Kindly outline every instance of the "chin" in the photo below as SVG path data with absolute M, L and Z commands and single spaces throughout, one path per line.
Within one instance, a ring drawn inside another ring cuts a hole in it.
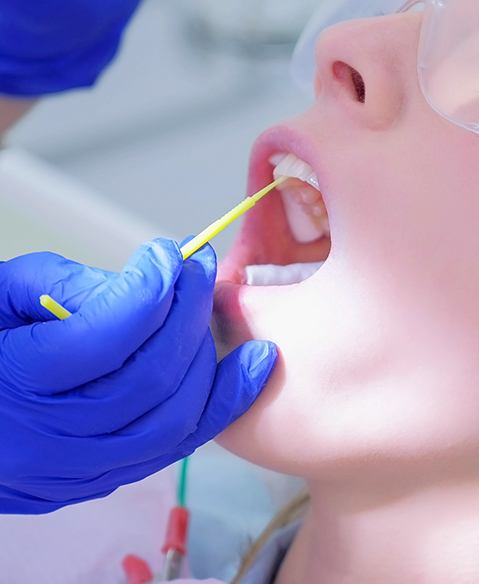
M 328 281 L 334 286 L 334 222 L 327 195 L 323 188 L 328 179 L 319 168 L 315 149 L 304 136 L 288 127 L 281 126 L 268 131 L 256 142 L 251 159 L 248 193 L 255 193 L 279 175 L 293 177 L 262 201 L 246 215 L 238 238 L 220 267 L 215 294 L 213 329 L 218 352 L 221 357 L 245 341 L 253 339 L 267 339 L 276 343 L 279 350 L 278 364 L 266 388 L 251 410 L 219 438 L 219 443 L 239 455 L 261 465 L 297 474 L 294 465 L 285 469 L 285 461 L 298 456 L 288 448 L 278 460 L 274 453 L 281 449 L 284 436 L 277 438 L 277 428 L 286 420 L 305 418 L 305 412 L 296 408 L 286 396 L 311 384 L 318 371 L 314 364 L 318 355 L 312 348 L 327 330 L 326 318 L 319 333 L 312 320 L 323 318 L 323 311 L 317 311 L 313 319 L 308 316 L 306 306 L 323 295 L 323 307 L 326 312 L 334 293 Z M 293 450 L 302 448 L 301 443 L 291 442 Z M 309 319 L 309 328 L 302 325 L 303 319 Z

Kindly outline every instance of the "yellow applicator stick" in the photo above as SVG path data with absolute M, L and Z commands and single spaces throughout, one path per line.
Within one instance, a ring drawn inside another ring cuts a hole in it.
M 215 221 L 190 241 L 180 248 L 184 260 L 187 259 L 237 219 L 243 215 L 252 208 L 263 198 L 281 184 L 289 178 L 284 176 L 277 179 L 253 195 L 246 198 L 223 216 Z M 65 320 L 73 314 L 48 295 L 42 295 L 40 298 L 40 303 L 43 307 L 60 320 Z
M 65 320 L 73 314 L 66 309 L 51 297 L 48 295 L 41 295 L 40 298 L 40 303 L 43 307 L 60 320 Z
M 219 219 L 215 221 L 190 241 L 184 245 L 181 250 L 184 260 L 188 259 L 192 255 L 232 223 L 256 205 L 259 201 L 287 179 L 287 177 L 279 177 L 279 178 L 253 195 L 248 197 Z

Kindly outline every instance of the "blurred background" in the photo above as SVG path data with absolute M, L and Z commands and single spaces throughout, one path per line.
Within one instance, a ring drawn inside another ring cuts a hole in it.
M 142 240 L 159 234 L 180 239 L 203 228 L 244 196 L 250 147 L 259 133 L 270 125 L 303 109 L 309 101 L 290 81 L 289 60 L 296 38 L 317 4 L 317 0 L 146 0 L 127 32 L 121 53 L 94 89 L 44 99 L 11 133 L 0 157 L 0 243 L 3 259 L 30 251 L 46 249 L 56 251 L 77 260 L 107 268 L 119 269 L 132 251 Z M 192 562 L 196 577 L 216 576 L 226 578 L 227 550 L 233 546 L 240 527 L 244 551 L 277 508 L 299 485 L 259 470 L 210 446 L 193 459 L 191 470 L 191 505 L 194 512 Z M 221 257 L 231 243 L 237 227 L 232 227 L 214 242 Z M 207 564 L 211 554 L 201 545 L 215 546 L 214 565 Z M 203 534 L 206 525 L 212 536 L 206 541 L 194 533 Z
M 244 195 L 250 147 L 257 135 L 269 125 L 298 111 L 308 102 L 289 78 L 289 59 L 295 40 L 314 8 L 315 0 L 146 0 L 126 34 L 121 54 L 93 90 L 75 92 L 45 99 L 11 133 L 7 143 L 30 153 L 97 197 L 124 210 L 146 233 L 167 234 L 180 239 L 201 229 Z M 66 251 L 86 261 L 118 267 L 127 252 L 117 241 L 116 251 L 101 254 L 96 244 L 93 255 L 81 245 L 65 242 Z M 2 232 L 2 248 L 11 254 L 28 249 L 28 241 L 13 249 L 6 228 Z M 227 249 L 234 236 L 233 226 L 215 242 L 220 256 Z M 76 230 L 63 215 L 54 217 L 57 229 L 67 222 L 67 235 Z M 44 246 L 51 241 L 58 248 L 58 238 L 51 233 L 40 241 Z M 63 184 L 64 197 L 68 200 L 67 185 Z M 62 205 L 60 193 L 54 206 Z M 34 217 L 35 224 L 41 210 L 37 208 Z

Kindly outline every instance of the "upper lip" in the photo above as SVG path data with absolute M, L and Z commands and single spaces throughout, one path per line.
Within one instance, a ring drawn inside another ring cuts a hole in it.
M 250 194 L 260 189 L 271 180 L 271 165 L 269 162 L 270 157 L 276 153 L 291 153 L 311 166 L 321 183 L 319 172 L 317 165 L 314 145 L 310 142 L 309 138 L 291 126 L 287 125 L 280 125 L 272 128 L 263 133 L 257 140 L 253 146 L 251 158 L 249 180 L 249 190 Z

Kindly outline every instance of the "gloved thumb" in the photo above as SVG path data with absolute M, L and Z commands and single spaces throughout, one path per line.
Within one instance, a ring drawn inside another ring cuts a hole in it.
M 164 324 L 173 300 L 175 283 L 182 269 L 183 261 L 177 245 L 174 241 L 158 239 L 143 245 L 131 259 L 121 274 L 109 278 L 108 285 L 97 295 L 86 301 L 80 310 L 64 321 L 51 321 L 13 329 L 0 336 L 1 353 L 9 357 L 2 362 L 2 374 L 12 382 L 21 381 L 22 387 L 41 393 L 53 393 L 67 390 L 103 376 L 120 368 L 129 357 L 152 335 Z
M 39 299 L 42 294 L 50 294 L 72 312 L 76 312 L 87 299 L 99 293 L 105 286 L 112 274 L 106 271 L 86 266 L 49 252 L 39 252 L 25 255 L 0 263 L 0 329 L 16 328 L 36 321 L 55 320 L 54 316 L 47 312 L 40 304 Z
M 182 450 L 190 452 L 214 438 L 240 417 L 251 407 L 266 384 L 276 363 L 278 354 L 276 346 L 272 342 L 251 341 L 241 346 L 224 358 L 218 367 L 213 387 L 207 404 L 195 432 L 186 439 L 182 446 Z

